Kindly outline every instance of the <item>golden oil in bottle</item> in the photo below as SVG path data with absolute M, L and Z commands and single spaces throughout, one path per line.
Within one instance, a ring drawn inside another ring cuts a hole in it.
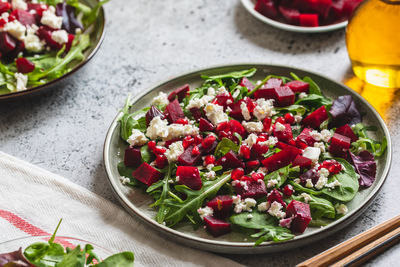
M 359 6 L 350 20 L 346 30 L 346 41 L 348 53 L 351 61 L 353 70 L 356 76 L 367 82 L 378 86 L 394 88 L 400 87 L 400 0 L 367 0 Z

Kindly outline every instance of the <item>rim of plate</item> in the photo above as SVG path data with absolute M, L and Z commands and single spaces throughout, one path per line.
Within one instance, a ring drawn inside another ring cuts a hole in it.
M 301 33 L 319 33 L 337 30 L 346 27 L 348 20 L 333 24 L 323 26 L 313 27 L 307 27 L 297 26 L 280 22 L 269 18 L 261 14 L 254 9 L 254 3 L 250 0 L 241 0 L 242 5 L 246 8 L 246 10 L 259 20 L 274 27 L 284 30 L 289 31 Z
M 133 104 L 146 95 L 159 87 L 178 79 L 198 73 L 210 71 L 220 68 L 262 66 L 268 68 L 274 67 L 279 68 L 287 68 L 294 72 L 299 71 L 307 73 L 329 81 L 345 89 L 350 92 L 361 102 L 366 106 L 378 121 L 387 140 L 387 159 L 382 173 L 382 177 L 379 182 L 366 198 L 362 201 L 359 207 L 348 213 L 344 216 L 315 232 L 298 235 L 293 239 L 282 242 L 264 242 L 255 247 L 253 242 L 232 242 L 207 239 L 190 235 L 157 223 L 154 219 L 149 217 L 133 204 L 130 201 L 122 192 L 117 189 L 117 183 L 120 179 L 114 179 L 110 169 L 116 166 L 110 166 L 109 152 L 112 136 L 118 125 L 118 121 L 123 113 L 119 111 L 109 128 L 105 140 L 103 152 L 103 161 L 107 176 L 111 186 L 118 199 L 124 208 L 130 213 L 163 233 L 175 236 L 187 241 L 204 249 L 201 245 L 211 245 L 215 247 L 253 249 L 257 251 L 256 253 L 266 252 L 261 249 L 282 246 L 284 243 L 293 248 L 296 243 L 302 241 L 308 243 L 313 242 L 313 238 L 318 234 L 319 237 L 324 237 L 343 228 L 359 216 L 368 206 L 374 199 L 386 180 L 392 163 L 392 143 L 389 131 L 384 121 L 380 115 L 371 104 L 355 91 L 345 85 L 331 79 L 323 75 L 310 71 L 290 66 L 260 63 L 239 63 L 235 64 L 218 65 L 205 68 L 201 68 L 172 77 L 161 82 L 156 83 L 131 99 Z M 241 252 L 249 254 L 248 250 Z
M 79 70 L 88 62 L 92 59 L 99 49 L 104 39 L 106 30 L 105 28 L 106 22 L 106 17 L 104 8 L 101 5 L 100 10 L 102 14 L 103 19 L 99 31 L 101 31 L 100 37 L 97 41 L 96 45 L 87 57 L 82 62 L 77 65 L 70 71 L 62 76 L 48 82 L 44 84 L 30 88 L 26 90 L 17 92 L 13 92 L 6 94 L 0 94 L 0 100 L 6 100 L 28 95 L 35 93 L 44 89 L 50 87 L 59 82 L 63 80 Z M 100 0 L 96 0 L 97 3 Z

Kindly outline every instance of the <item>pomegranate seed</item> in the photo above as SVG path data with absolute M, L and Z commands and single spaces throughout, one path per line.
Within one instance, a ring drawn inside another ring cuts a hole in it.
M 218 124 L 216 130 L 219 131 L 217 132 L 222 131 L 228 128 L 228 122 L 222 122 Z
M 252 181 L 253 179 L 251 177 L 247 176 L 243 176 L 239 179 L 242 181 Z
M 157 155 L 156 158 L 155 163 L 157 167 L 161 169 L 165 167 L 168 163 L 168 160 L 165 155 Z
M 252 113 L 254 110 L 256 106 L 256 105 L 250 98 L 247 103 L 247 107 L 250 113 Z
M 5 12 L 6 12 L 11 9 L 11 4 L 6 1 L 7 2 L 4 2 L 0 1 L 0 14 L 4 13 Z
M 201 135 L 197 135 L 195 136 L 194 137 L 194 143 L 197 145 L 201 143 L 203 139 Z
M 278 122 L 282 124 L 285 124 L 286 123 L 285 118 L 281 117 L 279 117 L 275 120 L 275 124 Z
M 185 149 L 194 143 L 194 138 L 191 136 L 187 136 L 183 139 L 182 144 Z
M 243 158 L 248 159 L 250 158 L 250 152 L 251 154 L 250 148 L 246 145 L 241 145 L 239 152 L 239 154 L 243 156 Z
M 35 68 L 35 64 L 25 58 L 21 57 L 21 58 L 16 59 L 16 64 L 18 71 L 24 74 L 32 72 Z
M 201 144 L 204 149 L 207 149 L 211 147 L 214 142 L 215 142 L 216 138 L 214 135 L 211 134 L 209 135 L 204 139 L 203 140 L 201 143 Z
M 290 113 L 286 113 L 284 116 L 284 118 L 286 122 L 287 123 L 291 124 L 294 123 L 295 119 L 293 115 Z
M 271 124 L 272 120 L 269 118 L 265 118 L 263 121 L 263 130 L 264 132 L 268 132 L 270 129 L 271 128 Z
M 339 173 L 342 169 L 342 165 L 338 162 L 335 160 L 325 160 L 318 168 L 318 170 L 322 168 L 327 168 L 330 173 L 335 174 Z
M 264 179 L 264 175 L 260 173 L 255 173 L 251 174 L 252 179 L 256 181 L 261 180 L 259 179 L 263 180 Z
M 238 180 L 242 178 L 244 174 L 244 170 L 241 168 L 237 168 L 233 170 L 231 174 L 231 179 L 234 180 Z
M 0 28 L 5 27 L 3 26 L 7 23 L 4 19 L 0 19 Z
M 292 185 L 286 185 L 283 189 L 283 194 L 288 197 L 289 197 L 294 193 L 294 189 L 293 189 Z
M 214 156 L 212 155 L 207 155 L 206 157 L 205 155 L 204 162 L 205 166 L 212 164 L 214 164 L 216 160 Z
M 12 14 L 10 14 L 8 18 L 8 22 L 11 22 L 15 20 L 17 18 Z
M 200 151 L 197 145 L 193 147 L 192 151 L 192 155 L 196 156 L 200 154 Z
M 188 120 L 186 119 L 181 118 L 177 120 L 174 122 L 177 124 L 187 125 L 188 124 Z
M 154 150 L 156 146 L 156 142 L 154 141 L 149 141 L 147 145 L 149 146 L 147 147 L 151 150 Z
M 268 139 L 264 136 L 259 136 L 257 139 L 256 143 L 263 142 L 267 140 Z
M 163 155 L 166 151 L 166 149 L 162 147 L 158 146 L 157 146 L 153 149 L 153 153 L 157 155 Z
M 260 165 L 260 164 L 259 160 L 254 160 L 246 162 L 246 169 L 249 171 L 254 169 Z

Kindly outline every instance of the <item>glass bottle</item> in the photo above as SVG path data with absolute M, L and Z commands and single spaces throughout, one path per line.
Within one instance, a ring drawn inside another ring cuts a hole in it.
M 353 70 L 357 77 L 367 82 L 378 86 L 395 88 L 400 87 L 400 0 L 366 0 L 356 9 L 353 15 L 350 19 L 346 31 L 346 43 Z

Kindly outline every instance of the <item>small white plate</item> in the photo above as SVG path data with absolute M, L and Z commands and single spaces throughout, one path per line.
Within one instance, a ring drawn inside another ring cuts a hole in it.
M 241 0 L 242 4 L 246 8 L 248 12 L 261 21 L 272 26 L 283 30 L 302 33 L 318 33 L 331 31 L 340 29 L 346 27 L 348 20 L 338 23 L 324 26 L 314 27 L 305 27 L 292 25 L 276 21 L 265 16 L 255 10 L 254 7 L 255 5 L 254 0 Z

